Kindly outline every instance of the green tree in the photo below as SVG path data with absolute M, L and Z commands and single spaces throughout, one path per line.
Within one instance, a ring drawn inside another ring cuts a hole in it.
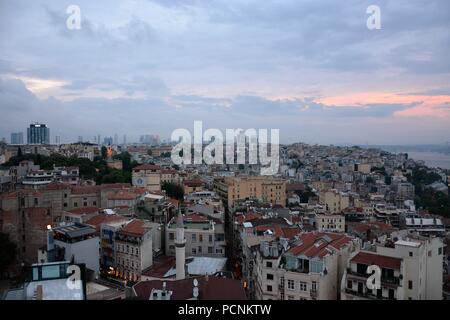
M 170 197 L 174 198 L 178 200 L 183 200 L 184 198 L 184 191 L 183 187 L 177 184 L 166 182 L 162 184 L 162 189 L 166 191 L 166 194 Z
M 101 149 L 101 155 L 103 159 L 106 159 L 107 157 L 107 148 L 104 146 L 102 146 Z

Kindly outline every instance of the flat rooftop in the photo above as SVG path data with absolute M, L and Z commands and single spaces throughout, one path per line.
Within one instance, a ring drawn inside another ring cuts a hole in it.
M 95 233 L 95 228 L 91 227 L 91 226 L 79 223 L 74 223 L 76 224 L 72 224 L 64 226 L 55 227 L 53 230 L 55 234 L 57 234 L 55 233 L 61 234 L 68 238 L 76 238 Z

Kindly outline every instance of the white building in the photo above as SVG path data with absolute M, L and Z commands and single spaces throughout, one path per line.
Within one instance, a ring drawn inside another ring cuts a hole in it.
M 269 299 L 292 300 L 334 300 L 338 298 L 340 288 L 339 284 L 347 261 L 350 254 L 359 248 L 359 241 L 344 234 L 311 232 L 300 235 L 297 243 L 288 248 L 284 253 L 280 254 L 280 247 L 262 243 L 256 257 L 255 268 L 257 273 L 256 290 L 256 298 L 265 300 Z
M 54 245 L 60 248 L 64 248 L 64 254 L 65 260 L 70 261 L 73 259 L 75 263 L 79 264 L 84 263 L 88 269 L 92 270 L 95 276 L 97 276 L 99 272 L 99 255 L 100 251 L 99 238 L 96 234 L 96 230 L 90 226 L 79 223 L 70 223 L 54 228 L 48 232 L 53 232 Z
M 382 246 L 376 246 L 375 251 L 360 251 L 350 258 L 348 268 L 342 279 L 341 288 L 341 297 L 346 300 L 377 299 L 416 300 L 442 300 L 443 272 L 443 241 L 437 237 L 431 238 L 417 237 L 396 241 L 394 245 Z M 371 265 L 378 265 L 381 269 L 381 289 L 367 289 L 367 268 Z
M 196 213 L 183 216 L 184 233 L 186 240 L 185 248 L 187 256 L 216 256 L 223 257 L 225 254 L 225 233 L 223 223 L 215 219 Z M 176 231 L 179 221 L 179 216 L 178 219 L 172 219 L 168 224 L 166 228 L 166 255 L 175 255 L 176 247 Z

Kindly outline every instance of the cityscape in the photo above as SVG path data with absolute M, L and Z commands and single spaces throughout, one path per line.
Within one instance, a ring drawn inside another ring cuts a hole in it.
M 152 1 L 109 2 L 104 11 L 98 3 L 3 1 L 0 6 L 0 302 L 16 300 L 151 301 L 233 301 L 233 305 L 223 304 L 221 315 L 270 314 L 271 303 L 282 301 L 289 305 L 324 300 L 380 301 L 397 300 L 450 300 L 450 60 L 450 38 L 449 3 L 367 1 L 339 4 L 335 1 L 287 1 L 282 3 L 245 1 Z M 214 316 L 219 310 L 182 303 L 177 315 Z M 422 13 L 416 22 L 409 18 Z

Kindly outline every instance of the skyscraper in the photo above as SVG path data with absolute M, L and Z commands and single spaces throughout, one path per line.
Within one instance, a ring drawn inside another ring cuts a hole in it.
M 19 144 L 23 144 L 24 142 L 23 136 L 23 132 L 19 132 L 15 133 L 11 133 L 11 144 L 15 144 L 17 145 Z
M 34 123 L 35 124 L 30 124 L 30 126 L 27 130 L 27 143 L 30 144 L 50 144 L 50 130 L 47 126 L 46 124 L 42 124 Z

